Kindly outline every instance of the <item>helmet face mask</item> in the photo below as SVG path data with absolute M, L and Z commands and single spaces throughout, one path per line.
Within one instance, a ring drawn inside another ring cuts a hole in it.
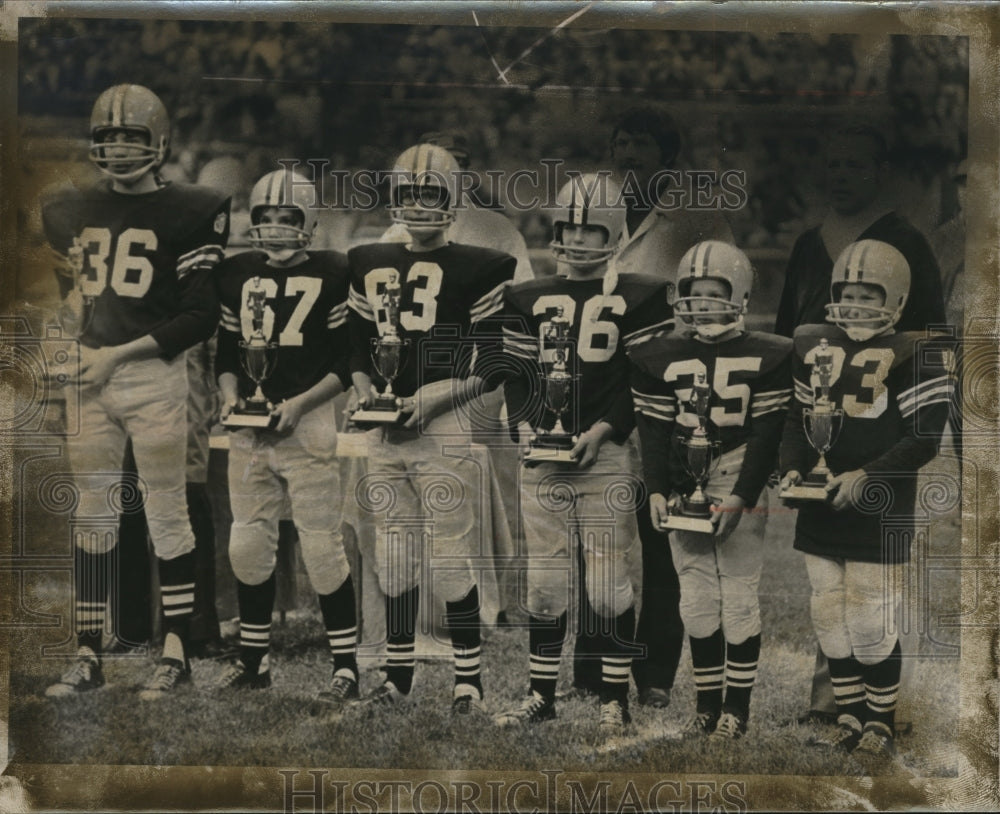
M 169 121 L 165 107 L 156 95 L 146 88 L 138 85 L 118 85 L 103 92 L 94 105 L 91 117 L 91 143 L 89 157 L 101 172 L 122 183 L 131 184 L 158 168 L 166 159 L 169 153 Z
M 753 272 L 749 259 L 737 248 L 721 241 L 703 241 L 688 250 L 679 264 L 675 289 L 678 297 L 672 302 L 675 316 L 686 328 L 705 340 L 714 340 L 735 331 L 742 332 L 752 286 Z
M 456 182 L 460 168 L 454 157 L 442 147 L 427 143 L 408 148 L 396 159 L 390 179 L 390 214 L 393 222 L 403 225 L 414 240 L 432 238 L 450 227 L 456 216 L 457 191 Z
M 891 330 L 899 320 L 908 297 L 910 282 L 909 265 L 901 253 L 889 244 L 873 240 L 864 240 L 850 245 L 841 253 L 834 267 L 831 285 L 831 302 L 826 307 L 828 321 L 838 325 L 852 341 L 863 342 Z
M 284 170 L 279 170 L 266 175 L 257 182 L 251 192 L 249 204 L 252 225 L 247 233 L 250 244 L 255 248 L 265 252 L 272 263 L 284 264 L 310 245 L 317 223 L 317 217 L 310 205 L 315 192 L 311 182 L 300 175 Z
M 578 268 L 588 268 L 608 262 L 619 250 L 625 227 L 626 209 L 622 201 L 621 188 L 606 175 L 590 174 L 572 178 L 563 187 L 556 197 L 556 209 L 553 219 L 554 240 L 550 244 L 550 250 L 557 261 Z M 603 236 L 601 244 L 597 246 L 599 234 Z

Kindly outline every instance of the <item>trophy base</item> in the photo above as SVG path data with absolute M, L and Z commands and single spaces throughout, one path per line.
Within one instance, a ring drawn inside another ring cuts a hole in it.
M 355 411 L 351 416 L 350 421 L 355 424 L 360 425 L 365 425 L 369 428 L 376 426 L 393 425 L 398 424 L 403 415 L 402 411 L 398 409 L 385 410 L 383 409 L 365 409 Z
M 679 513 L 677 514 L 670 514 L 660 526 L 661 530 L 681 530 L 699 533 L 714 533 L 716 527 L 709 518 L 699 515 L 690 515 Z
M 241 413 L 233 412 L 221 421 L 223 428 L 229 430 L 234 430 L 247 428 L 264 429 L 270 429 L 276 427 L 279 418 L 270 414 L 248 413 Z
M 816 501 L 825 502 L 829 499 L 830 495 L 823 484 L 814 484 L 804 483 L 799 485 L 789 487 L 779 492 L 779 498 L 784 500 L 807 501 L 814 502 Z
M 572 449 L 578 441 L 577 437 L 563 436 L 537 436 L 529 442 L 529 449 L 523 456 L 522 460 L 525 465 L 530 467 L 543 463 L 555 463 L 576 464 L 579 460 L 570 454 Z

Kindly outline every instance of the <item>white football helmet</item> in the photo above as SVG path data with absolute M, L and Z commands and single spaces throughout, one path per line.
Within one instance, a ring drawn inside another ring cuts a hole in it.
M 411 235 L 439 231 L 450 226 L 455 218 L 455 207 L 458 201 L 457 190 L 457 178 L 460 168 L 455 158 L 444 148 L 430 144 L 419 144 L 404 151 L 395 161 L 390 180 L 391 203 L 390 208 L 392 222 L 404 225 Z M 412 196 L 409 201 L 404 201 L 402 195 L 408 191 Z
M 273 262 L 284 262 L 309 246 L 318 222 L 315 189 L 311 181 L 299 174 L 283 169 L 266 174 L 254 186 L 250 195 L 249 203 L 251 226 L 247 233 L 249 242 L 253 247 L 264 251 Z M 276 207 L 295 210 L 301 214 L 302 220 L 299 227 L 286 224 L 260 224 L 261 209 Z
M 120 181 L 132 181 L 157 168 L 165 161 L 169 153 L 169 119 L 166 109 L 159 98 L 145 86 L 124 83 L 108 89 L 99 96 L 93 108 L 91 118 L 91 141 L 89 157 L 101 172 Z M 110 131 L 118 130 L 141 134 L 147 139 L 147 144 L 117 144 L 114 151 L 125 155 L 107 155 L 110 145 L 103 141 Z
M 854 341 L 863 342 L 890 329 L 898 322 L 908 298 L 911 277 L 908 262 L 898 250 L 885 242 L 867 239 L 851 244 L 838 256 L 832 273 L 831 292 L 832 302 L 826 305 L 827 320 L 837 325 Z M 843 286 L 848 283 L 861 283 L 875 286 L 883 292 L 885 300 L 883 306 L 871 306 L 852 303 L 843 305 L 839 302 Z M 862 312 L 864 316 L 846 317 L 849 311 Z M 867 325 L 877 320 L 878 326 Z
M 672 303 L 676 318 L 704 339 L 713 339 L 734 329 L 742 331 L 753 282 L 753 270 L 747 255 L 735 246 L 721 241 L 711 240 L 698 243 L 687 251 L 678 265 L 675 290 L 676 298 Z M 690 295 L 693 282 L 699 279 L 712 279 L 724 282 L 729 288 L 728 299 Z M 710 306 L 707 310 L 701 310 L 705 302 Z
M 550 244 L 550 249 L 557 260 L 572 266 L 590 266 L 610 260 L 619 249 L 626 223 L 626 208 L 622 199 L 622 188 L 607 174 L 588 174 L 573 177 L 563 186 L 556 198 L 556 207 L 553 217 L 554 239 Z M 566 225 L 594 225 L 602 227 L 606 233 L 605 245 L 600 248 L 590 248 L 566 245 L 563 240 L 563 230 Z

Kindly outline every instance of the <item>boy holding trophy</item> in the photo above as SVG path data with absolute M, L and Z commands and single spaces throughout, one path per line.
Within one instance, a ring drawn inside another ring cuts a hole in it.
M 794 547 L 803 552 L 812 589 L 811 614 L 819 644 L 828 660 L 838 715 L 836 728 L 817 745 L 845 750 L 867 760 L 887 759 L 894 750 L 894 719 L 902 660 L 895 619 L 901 598 L 902 566 L 909 558 L 918 469 L 935 457 L 955 387 L 951 366 L 952 351 L 945 339 L 893 331 L 910 293 L 910 268 L 902 253 L 885 242 L 865 239 L 847 246 L 834 264 L 828 318 L 834 325 L 804 325 L 795 330 L 794 401 L 788 416 L 781 447 L 782 493 L 799 506 Z
M 626 349 L 673 327 L 665 283 L 641 274 L 619 278 L 612 263 L 625 225 L 625 207 L 618 183 L 603 175 L 576 175 L 557 195 L 552 251 L 567 273 L 520 284 L 507 291 L 504 316 L 504 353 L 508 360 L 505 393 L 512 436 L 521 422 L 532 432 L 521 475 L 522 512 L 528 559 L 527 600 L 529 615 L 530 691 L 520 705 L 496 717 L 498 725 L 530 724 L 554 718 L 556 686 L 567 621 L 574 546 L 582 546 L 586 577 L 585 593 L 598 623 L 596 634 L 601 655 L 601 729 L 612 735 L 629 724 L 628 681 L 635 622 L 634 598 L 626 561 L 637 539 L 634 509 L 638 480 L 635 448 L 627 441 L 634 426 L 634 411 L 628 384 Z
M 473 490 L 481 490 L 482 474 L 468 452 L 468 422 L 462 423 L 457 410 L 482 392 L 498 332 L 494 322 L 515 269 L 515 259 L 503 252 L 448 242 L 447 232 L 461 203 L 458 197 L 458 164 L 448 151 L 426 143 L 405 150 L 396 161 L 390 182 L 392 219 L 406 228 L 409 242 L 369 244 L 349 251 L 350 279 L 351 372 L 360 403 L 351 420 L 368 430 L 369 473 L 366 492 L 376 511 L 375 567 L 385 596 L 388 659 L 384 682 L 361 701 L 368 711 L 402 704 L 411 691 L 415 664 L 415 638 L 422 572 L 430 574 L 424 585 L 446 603 L 445 622 L 450 636 L 455 666 L 452 713 L 463 716 L 484 710 L 480 665 L 480 602 L 477 582 L 467 558 L 489 548 L 479 537 Z
M 672 531 L 670 544 L 681 587 L 680 611 L 689 640 L 697 690 L 696 713 L 684 730 L 686 736 L 708 735 L 723 742 L 740 738 L 745 732 L 761 643 L 758 597 L 767 493 L 763 491 L 776 456 L 791 390 L 791 341 L 785 338 L 744 330 L 744 319 L 752 285 L 752 268 L 745 254 L 730 244 L 706 240 L 689 249 L 678 266 L 674 307 L 679 331 L 630 350 L 632 383 L 653 527 Z
M 333 399 L 348 382 L 347 265 L 345 256 L 333 251 L 307 251 L 317 222 L 315 192 L 310 181 L 285 169 L 264 175 L 251 190 L 249 240 L 255 249 L 229 257 L 218 266 L 218 288 L 222 311 L 216 369 L 223 398 L 222 423 L 230 431 L 229 486 L 233 517 L 229 554 L 237 581 L 240 618 L 240 656 L 219 679 L 218 686 L 226 690 L 267 688 L 271 683 L 268 653 L 275 584 L 278 526 L 287 494 L 299 537 L 303 559 L 319 603 L 333 659 L 333 678 L 319 700 L 337 706 L 358 695 L 355 593 L 341 533 L 340 487 Z

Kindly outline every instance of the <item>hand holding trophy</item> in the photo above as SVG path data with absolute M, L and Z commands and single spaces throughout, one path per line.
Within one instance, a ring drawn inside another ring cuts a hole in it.
M 273 406 L 262 392 L 262 384 L 273 373 L 278 347 L 277 343 L 269 341 L 264 331 L 266 292 L 260 282 L 260 278 L 254 278 L 253 287 L 248 291 L 246 306 L 251 315 L 251 334 L 248 340 L 240 340 L 239 345 L 242 368 L 255 386 L 255 392 L 221 421 L 225 429 L 255 428 L 272 428 L 277 422 L 277 417 L 272 415 Z
M 384 392 L 373 396 L 369 401 L 353 413 L 351 420 L 354 424 L 385 425 L 398 423 L 403 414 L 399 400 L 393 392 L 392 385 L 402 366 L 405 347 L 409 346 L 409 340 L 399 335 L 399 323 L 401 287 L 398 281 L 398 275 L 394 273 L 386 284 L 382 296 L 382 303 L 387 315 L 387 323 L 384 333 L 379 337 L 372 340 L 372 361 L 375 370 L 386 383 Z
M 674 529 L 713 534 L 715 527 L 711 520 L 713 500 L 703 491 L 719 459 L 719 442 L 709 440 L 707 428 L 707 416 L 711 389 L 704 372 L 696 375 L 691 396 L 685 404 L 696 416 L 698 425 L 689 437 L 677 439 L 684 453 L 682 463 L 687 474 L 694 479 L 696 486 L 692 493 L 668 504 L 668 515 L 661 528 L 665 530 Z
M 825 454 L 833 447 L 842 426 L 844 414 L 842 409 L 834 407 L 830 397 L 830 389 L 833 367 L 833 358 L 827 339 L 822 339 L 815 353 L 812 368 L 811 382 L 818 382 L 818 396 L 816 392 L 817 387 L 813 384 L 813 407 L 803 408 L 803 422 L 807 440 L 820 453 L 818 462 L 799 484 L 787 486 L 779 492 L 779 497 L 786 500 L 826 501 L 829 495 L 825 487 L 832 476 L 825 460 Z
M 80 340 L 90 325 L 94 312 L 94 298 L 84 293 L 84 250 L 77 236 L 67 252 L 67 262 L 57 268 L 58 274 L 69 281 L 69 286 L 56 312 L 56 317 L 64 342 L 48 342 L 45 347 L 53 351 L 45 374 L 48 380 L 61 386 L 77 379 L 80 371 Z
M 525 464 L 531 466 L 543 462 L 577 463 L 570 453 L 579 438 L 569 434 L 563 427 L 562 418 L 570 404 L 574 387 L 579 377 L 568 372 L 567 361 L 572 342 L 570 335 L 570 322 L 563 316 L 563 309 L 559 308 L 551 320 L 542 325 L 539 350 L 540 362 L 542 366 L 542 391 L 546 409 L 555 415 L 554 427 L 548 431 L 539 429 L 529 440 L 529 448 L 524 457 Z M 549 369 L 545 372 L 544 350 L 548 347 L 552 348 L 553 360 Z

